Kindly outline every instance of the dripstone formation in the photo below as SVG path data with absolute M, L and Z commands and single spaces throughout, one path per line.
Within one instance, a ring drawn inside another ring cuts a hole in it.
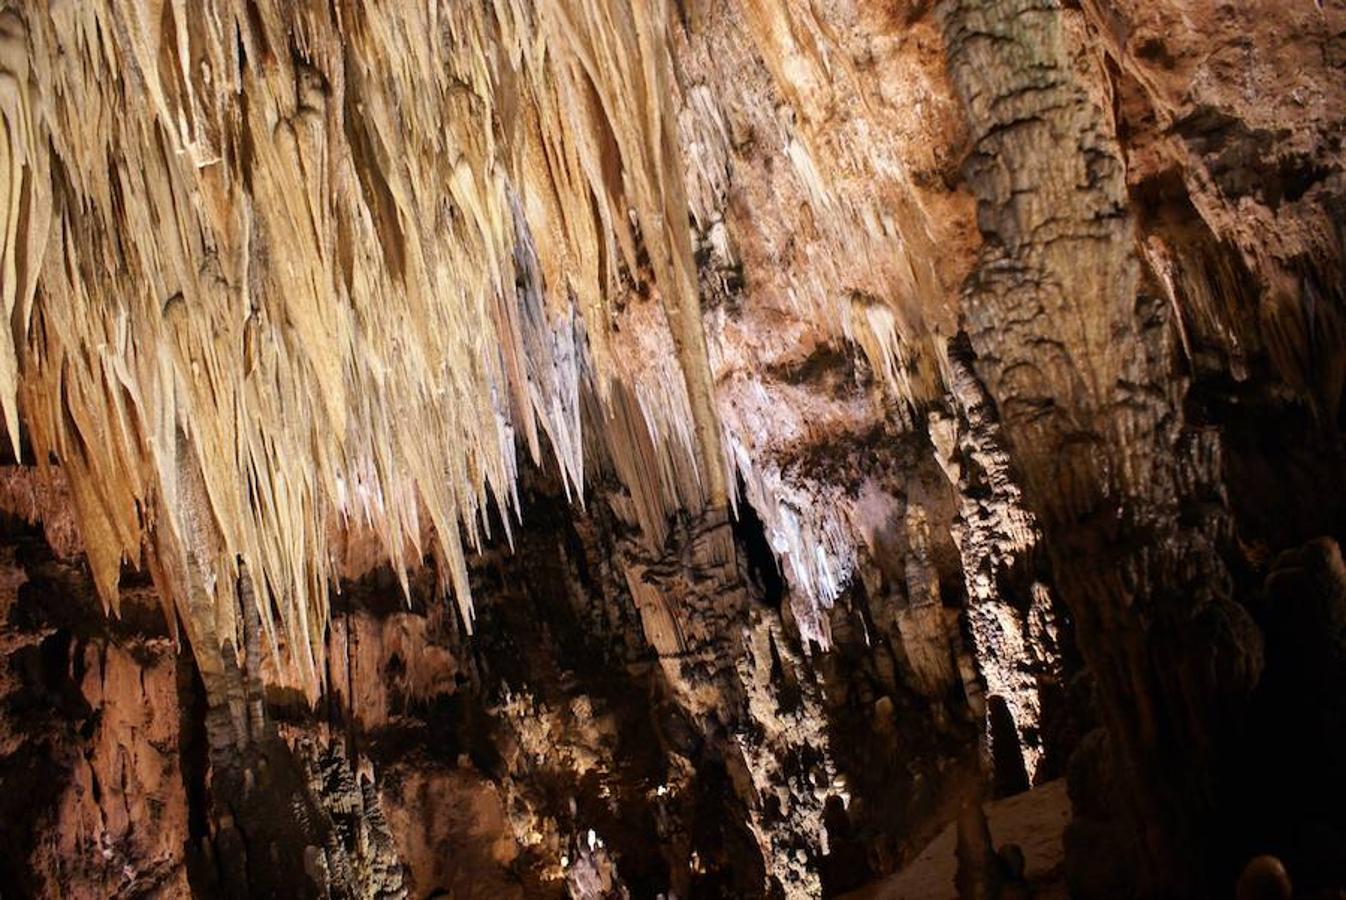
M 1346 363 L 1346 10 L 1343 0 L 297 0 L 0 0 L 0 412 L 0 895 L 28 897 L 619 898 L 773 897 L 1107 898 L 1326 897 L 1346 889 L 1346 456 L 1341 435 Z

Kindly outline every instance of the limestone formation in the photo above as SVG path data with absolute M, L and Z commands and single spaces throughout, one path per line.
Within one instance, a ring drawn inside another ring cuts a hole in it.
M 0 893 L 25 896 L 548 897 L 817 897 L 914 885 L 951 824 L 946 896 L 1194 897 L 1346 888 L 1346 711 L 1334 687 L 1346 672 L 1346 468 L 1341 435 L 1346 368 L 1346 5 L 1340 0 L 200 0 L 0 0 L 0 413 Z M 982 814 L 1060 795 L 1068 781 L 1071 821 L 1023 849 L 996 846 Z

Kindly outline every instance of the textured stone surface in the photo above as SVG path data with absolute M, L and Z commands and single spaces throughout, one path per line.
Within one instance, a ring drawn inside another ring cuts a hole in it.
M 1346 883 L 1339 708 L 1346 493 L 1342 444 L 1346 7 L 1338 0 L 934 0 L 578 0 L 408 4 L 39 0 L 0 7 L 0 302 L 0 401 L 10 441 L 0 473 L 0 875 L 26 893 L 80 895 L 831 896 L 903 869 L 946 824 L 960 819 L 966 891 L 1015 896 L 969 804 L 1067 774 L 1072 811 L 1062 872 L 1076 897 L 1227 896 L 1249 857 L 1273 852 L 1301 893 Z

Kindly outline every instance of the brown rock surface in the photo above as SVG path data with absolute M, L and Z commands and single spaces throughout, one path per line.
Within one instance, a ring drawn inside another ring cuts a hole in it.
M 127 598 L 126 615 L 151 624 L 147 631 L 105 618 L 86 576 L 73 566 L 44 555 L 41 536 L 28 536 L 20 546 L 8 542 L 0 633 L 0 779 L 6 804 L 0 810 L 0 855 L 4 860 L 0 880 L 19 895 L 79 897 L 181 896 L 188 890 L 185 864 L 188 806 L 181 761 L 178 654 L 165 633 L 153 597 Z

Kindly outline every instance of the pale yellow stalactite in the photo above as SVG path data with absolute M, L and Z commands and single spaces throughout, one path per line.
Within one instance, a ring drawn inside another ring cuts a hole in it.
M 471 618 L 460 522 L 472 543 L 491 496 L 508 510 L 514 490 L 516 433 L 535 454 L 545 432 L 577 492 L 582 489 L 581 391 L 595 389 L 611 423 L 610 307 L 626 278 L 649 281 L 662 302 L 684 382 L 666 398 L 636 403 L 624 392 L 618 419 L 641 438 L 611 437 L 617 455 L 654 442 L 623 470 L 639 481 L 652 530 L 691 490 L 723 503 L 725 482 L 694 268 L 664 1 L 300 6 L 168 2 L 58 4 L 47 17 L 8 12 L 0 23 L 0 197 L 3 297 L 16 340 L 0 342 L 0 396 L 15 444 L 20 393 L 33 450 L 67 466 L 99 592 L 113 605 L 122 561 L 147 562 L 185 620 L 202 616 L 201 599 L 235 578 L 234 559 L 243 557 L 279 615 L 262 623 L 309 682 L 319 672 L 334 528 L 371 528 L 401 573 L 431 547 Z M 195 623 L 198 634 L 229 634 L 228 622 Z M 529 288 L 515 288 L 525 244 Z
M 50 211 L 46 147 L 39 116 L 34 108 L 35 99 L 29 63 L 28 28 L 14 11 L 0 11 L 0 152 L 0 299 L 4 314 L 0 337 L 0 404 L 3 408 L 5 425 L 16 457 L 20 451 L 18 392 L 19 369 L 17 344 L 27 330 L 32 298 L 48 234 Z
M 408 569 L 432 554 L 471 624 L 466 558 L 494 504 L 508 525 L 515 508 L 516 442 L 536 458 L 549 443 L 573 498 L 582 503 L 586 465 L 608 465 L 630 492 L 616 501 L 657 545 L 674 510 L 726 505 L 731 437 L 722 435 L 693 250 L 693 220 L 722 249 L 733 244 L 717 208 L 730 181 L 729 129 L 707 88 L 675 79 L 674 47 L 690 39 L 669 0 L 496 0 L 490 3 L 89 2 L 0 16 L 0 242 L 0 288 L 15 340 L 0 340 L 0 400 L 16 443 L 18 414 L 40 462 L 55 457 L 69 472 L 96 584 L 112 606 L 123 562 L 148 564 L 182 616 L 195 615 L 179 565 L 155 557 L 197 546 L 206 587 L 230 582 L 240 557 L 252 572 L 273 651 L 311 682 L 321 669 L 328 589 L 348 533 L 371 532 L 406 586 Z M 789 114 L 849 62 L 831 58 L 829 31 L 794 0 L 754 0 L 741 14 L 778 80 L 782 162 L 804 183 L 819 226 L 875 265 L 859 275 L 876 289 L 861 305 L 833 291 L 838 263 L 820 242 L 795 292 L 826 333 L 854 340 L 908 406 L 929 393 L 933 362 L 920 348 L 931 286 L 916 205 L 886 211 L 828 157 L 827 125 Z M 181 439 L 191 448 L 195 520 L 178 498 Z M 895 167 L 884 196 L 913 204 Z M 888 212 L 917 222 L 896 227 Z M 735 450 L 734 468 L 753 465 Z

